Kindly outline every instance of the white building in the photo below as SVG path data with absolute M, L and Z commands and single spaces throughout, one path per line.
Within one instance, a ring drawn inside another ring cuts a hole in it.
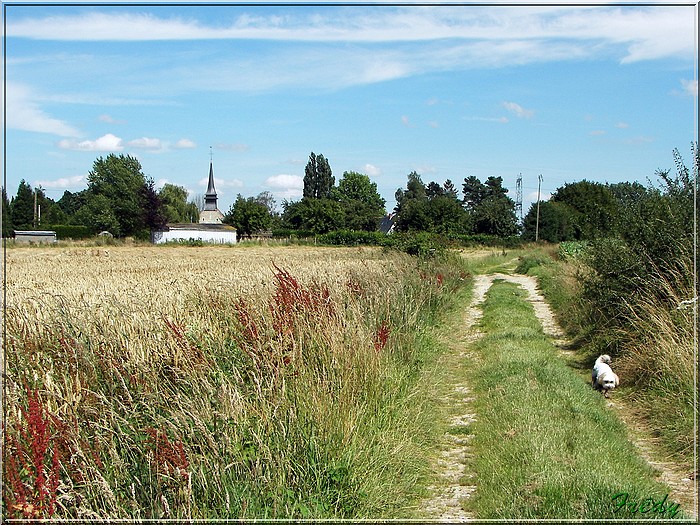
M 223 223 L 224 216 L 217 207 L 217 196 L 214 185 L 213 170 L 213 165 L 210 161 L 208 187 L 205 196 L 205 208 L 200 212 L 199 223 L 188 223 L 168 224 L 162 229 L 152 231 L 152 243 L 161 244 L 167 242 L 177 242 L 198 241 L 221 244 L 235 244 L 237 240 L 237 229 Z

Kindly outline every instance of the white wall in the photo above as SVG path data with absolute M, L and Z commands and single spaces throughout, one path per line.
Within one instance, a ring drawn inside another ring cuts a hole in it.
M 237 242 L 237 231 L 211 231 L 189 230 L 169 230 L 171 231 L 153 232 L 153 242 L 157 244 L 176 241 L 200 240 L 204 242 L 223 244 L 227 243 L 234 244 Z

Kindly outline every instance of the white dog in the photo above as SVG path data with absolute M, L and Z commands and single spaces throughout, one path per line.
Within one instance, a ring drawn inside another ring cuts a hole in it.
M 611 359 L 609 355 L 605 354 L 598 357 L 592 370 L 592 386 L 598 390 L 603 390 L 605 398 L 608 398 L 608 391 L 613 389 L 619 385 L 619 377 L 614 373 L 609 365 Z

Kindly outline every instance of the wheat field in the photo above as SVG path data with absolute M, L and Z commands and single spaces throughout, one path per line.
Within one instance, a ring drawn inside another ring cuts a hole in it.
M 6 259 L 5 444 L 3 516 L 26 518 L 122 518 L 126 519 L 397 516 L 413 497 L 411 484 L 426 472 L 420 428 L 431 416 L 429 407 L 410 400 L 427 346 L 420 341 L 425 323 L 466 277 L 454 263 L 422 262 L 401 253 L 365 248 L 277 247 L 164 247 L 146 246 L 58 247 L 9 248 Z

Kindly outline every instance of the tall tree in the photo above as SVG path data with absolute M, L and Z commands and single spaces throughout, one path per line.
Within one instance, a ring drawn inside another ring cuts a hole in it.
M 444 192 L 445 195 L 455 199 L 459 198 L 458 197 L 458 190 L 450 179 L 448 179 L 444 182 L 443 186 Z
M 163 213 L 168 223 L 183 223 L 198 222 L 199 210 L 195 203 L 187 201 L 188 192 L 184 187 L 167 183 L 159 190 L 158 195 L 162 203 Z
M 10 209 L 10 205 L 5 188 L 3 185 L 2 190 L 2 237 L 8 238 L 13 236 L 13 232 L 14 228 L 11 216 Z
M 140 162 L 135 158 L 129 156 L 109 154 L 106 158 L 99 157 L 94 163 L 93 168 L 88 175 L 88 191 L 94 195 L 101 195 L 107 199 L 98 202 L 106 203 L 119 224 L 119 231 L 122 236 L 129 236 L 141 234 L 146 227 L 143 210 L 143 189 L 146 183 Z
M 303 196 L 304 198 L 319 199 L 331 198 L 331 191 L 335 182 L 328 160 L 322 154 L 316 155 L 312 151 L 305 169 Z
M 148 177 L 141 189 L 142 209 L 144 225 L 151 230 L 157 230 L 163 228 L 168 221 L 163 211 L 162 201 L 155 189 L 155 184 L 152 178 Z
M 30 185 L 22 178 L 19 185 L 16 196 L 12 200 L 10 205 L 11 213 L 11 219 L 16 229 L 32 229 L 34 226 L 34 193 Z
M 379 222 L 385 214 L 385 201 L 378 192 L 376 183 L 372 182 L 367 175 L 351 172 L 343 172 L 343 176 L 338 183 L 338 187 L 334 188 L 333 195 L 340 204 L 344 213 L 344 227 L 353 230 L 374 231 L 378 229 Z
M 463 187 L 462 191 L 463 195 L 463 202 L 464 206 L 467 211 L 474 211 L 475 208 L 480 205 L 486 196 L 487 192 L 486 186 L 475 176 L 469 176 L 464 179 Z

